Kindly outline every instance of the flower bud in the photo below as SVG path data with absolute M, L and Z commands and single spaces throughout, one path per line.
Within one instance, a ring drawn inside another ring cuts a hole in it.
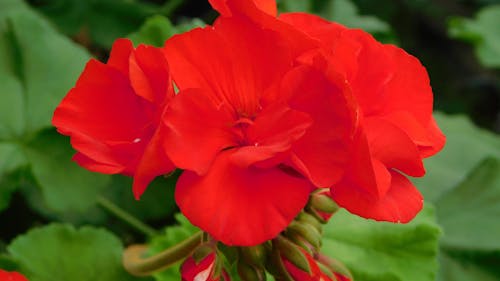
M 242 261 L 238 262 L 238 273 L 242 281 L 265 281 L 266 279 L 266 275 L 265 271 L 261 268 L 258 268 L 248 264 Z
M 250 247 L 244 247 L 240 248 L 241 257 L 245 262 L 246 263 L 250 265 L 262 268 L 265 265 L 267 257 L 267 252 L 266 248 L 264 244 L 259 245 Z
M 275 241 L 275 247 L 277 247 L 279 251 L 280 255 L 282 259 L 287 261 L 295 267 L 307 273 L 311 273 L 311 269 L 306 255 L 308 255 L 306 251 L 302 249 L 283 236 L 279 236 Z
M 212 252 L 200 261 L 198 263 L 192 256 L 185 260 L 180 269 L 181 273 L 182 281 L 228 281 L 230 280 L 227 274 L 224 270 L 218 273 L 216 271 L 217 265 L 216 254 Z
M 301 237 L 306 241 L 309 243 L 317 250 L 321 247 L 321 241 L 322 237 L 320 232 L 314 227 L 309 224 L 295 221 L 293 221 L 286 230 L 286 234 L 290 233 L 290 235 L 297 235 Z
M 349 270 L 344 264 L 337 260 L 329 257 L 322 254 L 319 254 L 317 257 L 319 263 L 320 263 L 325 266 L 328 270 L 332 272 L 336 278 L 340 281 L 348 281 L 353 280 L 352 275 Z
M 287 272 L 293 280 L 298 281 L 313 281 L 317 280 L 332 281 L 328 276 L 323 274 L 313 257 L 304 250 L 304 249 L 299 248 L 305 258 L 309 271 L 305 271 L 298 267 L 293 263 L 285 258 L 283 258 L 283 264 Z
M 322 233 L 322 221 L 319 220 L 314 216 L 306 212 L 302 212 L 297 216 L 296 220 L 303 223 L 306 223 L 314 227 L 318 230 L 319 233 Z
M 320 189 L 312 194 L 309 202 L 307 208 L 308 212 L 310 213 L 323 223 L 326 223 L 330 219 L 333 214 L 339 210 L 339 206 L 334 202 L 330 195 L 330 191 L 327 189 Z

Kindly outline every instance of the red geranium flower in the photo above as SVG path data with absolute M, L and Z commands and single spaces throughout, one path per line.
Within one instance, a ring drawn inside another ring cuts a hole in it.
M 135 50 L 129 40 L 121 39 L 114 43 L 107 65 L 95 60 L 90 60 L 74 87 L 63 100 L 54 112 L 53 123 L 60 133 L 70 136 L 73 147 L 78 151 L 74 158 L 77 163 L 90 170 L 107 174 L 124 174 L 134 177 L 134 193 L 136 197 L 140 196 L 154 177 L 172 171 L 174 167 L 165 154 L 161 142 L 164 129 L 160 121 L 164 110 L 174 95 L 167 61 L 160 49 L 141 45 Z
M 354 127 L 354 114 L 348 96 L 344 94 L 343 81 L 333 81 L 311 67 L 294 64 L 297 50 L 291 47 L 290 39 L 276 31 L 261 27 L 239 17 L 218 18 L 214 26 L 199 28 L 166 41 L 165 52 L 171 67 L 173 78 L 181 91 L 171 103 L 164 117 L 167 128 L 165 142 L 167 153 L 176 166 L 185 170 L 178 181 L 176 189 L 176 200 L 182 212 L 193 223 L 227 245 L 255 245 L 273 238 L 286 227 L 305 205 L 314 186 L 329 186 L 339 181 L 348 156 L 347 152 Z M 305 35 L 303 41 L 310 40 Z
M 17 272 L 8 272 L 0 269 L 0 280 L 3 281 L 28 281 L 23 275 Z
M 241 17 L 276 31 L 284 35 L 293 33 L 296 40 L 297 34 L 290 31 L 290 26 L 308 36 L 310 40 L 315 40 L 316 50 L 305 51 L 298 60 L 303 63 L 312 66 L 332 80 L 339 79 L 345 82 L 353 100 L 355 100 L 359 123 L 351 149 L 346 171 L 341 180 L 331 185 L 331 194 L 339 205 L 363 217 L 396 222 L 408 222 L 421 210 L 423 199 L 419 192 L 402 173 L 417 177 L 423 176 L 425 171 L 421 160 L 436 153 L 444 147 L 445 138 L 437 126 L 432 116 L 433 97 L 426 70 L 418 60 L 395 46 L 381 44 L 368 34 L 360 30 L 349 29 L 341 25 L 324 20 L 316 16 L 300 13 L 283 14 L 279 18 L 282 23 L 288 23 L 288 28 L 275 24 L 269 18 L 276 15 L 268 8 L 276 1 L 272 0 L 253 1 L 231 0 L 214 0 L 223 16 Z
M 328 22 L 312 15 L 293 13 L 281 15 L 280 18 L 320 41 L 321 49 L 320 54 L 310 54 L 302 59 L 316 65 L 322 58 L 326 61 L 318 67 L 330 75 L 340 75 L 345 78 L 358 105 L 360 121 L 346 173 L 340 182 L 332 186 L 331 190 L 333 197 L 339 205 L 358 215 L 369 218 L 398 222 L 408 222 L 421 210 L 423 199 L 419 192 L 402 173 L 419 178 L 425 174 L 422 159 L 435 154 L 444 146 L 445 138 L 437 126 L 432 116 L 433 96 L 426 70 L 418 60 L 401 49 L 391 45 L 385 45 L 378 42 L 369 34 L 360 30 L 348 29 L 338 24 Z

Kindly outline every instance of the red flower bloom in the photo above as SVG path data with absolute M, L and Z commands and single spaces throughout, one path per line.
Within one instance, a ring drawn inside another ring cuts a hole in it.
M 276 1 L 269 0 L 262 4 L 246 4 L 250 7 L 246 13 L 241 0 L 225 0 L 225 10 L 219 10 L 223 16 L 243 17 L 257 24 L 276 31 L 284 35 L 294 34 L 294 39 L 298 38 L 296 34 L 290 31 L 290 26 L 308 36 L 310 40 L 315 40 L 317 50 L 302 53 L 299 61 L 315 68 L 332 80 L 340 79 L 345 81 L 355 101 L 359 122 L 345 173 L 340 181 L 333 184 L 331 189 L 332 195 L 339 205 L 354 213 L 364 217 L 397 222 L 408 222 L 421 210 L 423 199 L 419 192 L 402 173 L 417 177 L 425 175 L 422 159 L 437 153 L 444 146 L 445 138 L 437 126 L 432 116 L 432 92 L 425 69 L 418 60 L 395 46 L 381 44 L 368 34 L 360 30 L 352 30 L 312 15 L 297 13 L 284 14 L 279 17 L 282 23 L 288 23 L 288 28 L 273 23 L 269 18 L 273 16 L 266 7 Z
M 207 256 L 202 260 L 198 264 L 193 257 L 190 257 L 184 261 L 180 269 L 181 273 L 182 281 L 217 281 L 221 280 L 221 277 L 214 277 L 215 261 L 215 254 L 213 253 Z M 222 273 L 222 281 L 231 281 L 228 275 L 223 269 Z
M 115 41 L 107 65 L 95 60 L 90 60 L 75 86 L 63 100 L 54 112 L 53 123 L 60 133 L 70 136 L 73 147 L 78 151 L 74 158 L 77 163 L 89 170 L 109 174 L 124 174 L 134 177 L 134 194 L 138 198 L 143 192 L 154 177 L 172 171 L 174 167 L 163 151 L 161 142 L 164 129 L 160 121 L 165 108 L 174 95 L 167 61 L 160 49 L 141 45 L 135 50 L 129 40 L 123 39 Z
M 172 70 L 173 79 L 181 91 L 171 103 L 164 118 L 168 130 L 165 137 L 167 153 L 177 167 L 185 169 L 176 186 L 176 200 L 181 210 L 191 222 L 227 245 L 249 246 L 259 244 L 274 237 L 286 227 L 305 205 L 313 186 L 328 186 L 340 180 L 347 157 L 348 145 L 354 128 L 353 113 L 341 83 L 328 79 L 321 73 L 308 66 L 295 66 L 295 49 L 290 47 L 289 39 L 270 29 L 262 28 L 243 19 L 222 17 L 218 19 L 214 26 L 196 30 L 174 37 L 166 42 L 165 52 Z
M 0 280 L 3 281 L 28 281 L 22 274 L 15 272 L 8 272 L 0 269 Z
M 351 30 L 335 23 L 331 23 L 314 16 L 303 14 L 283 14 L 280 18 L 320 41 L 322 52 L 302 59 L 316 65 L 320 57 L 327 59 L 320 67 L 330 75 L 340 75 L 345 78 L 358 105 L 360 116 L 360 121 L 350 159 L 350 163 L 342 180 L 331 188 L 332 195 L 338 204 L 352 212 L 364 217 L 397 222 L 408 222 L 421 210 L 423 199 L 419 192 L 402 173 L 417 177 L 425 175 L 422 159 L 438 152 L 444 146 L 445 138 L 437 126 L 432 116 L 433 97 L 426 70 L 418 60 L 395 46 L 381 44 L 368 34 L 360 30 Z

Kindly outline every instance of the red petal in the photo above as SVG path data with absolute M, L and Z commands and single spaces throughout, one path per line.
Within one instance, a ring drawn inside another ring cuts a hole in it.
M 423 207 L 423 197 L 410 181 L 404 176 L 395 171 L 391 171 L 391 182 L 390 187 L 385 196 L 381 197 L 372 196 L 354 182 L 350 181 L 343 181 L 331 188 L 333 198 L 340 206 L 345 208 L 350 212 L 365 218 L 369 218 L 381 221 L 386 221 L 402 223 L 407 223 L 413 219 Z
M 177 167 L 193 171 L 201 175 L 206 173 L 216 155 L 225 148 L 231 147 L 236 145 L 236 141 L 234 136 L 231 131 L 235 121 L 225 104 L 215 104 L 200 89 L 191 89 L 189 90 L 181 91 L 177 96 L 170 104 L 163 118 L 165 125 L 170 129 L 165 132 L 165 148 L 170 158 Z
M 379 118 L 366 118 L 364 121 L 364 128 L 366 132 L 371 154 L 372 156 L 380 161 L 388 168 L 393 168 L 415 177 L 419 177 L 424 176 L 425 172 L 421 158 L 417 147 L 414 143 L 404 131 L 390 123 Z
M 76 86 L 66 96 L 56 110 L 54 114 L 53 123 L 62 133 L 67 134 L 71 132 L 77 132 L 95 137 L 97 139 L 117 140 L 130 139 L 132 142 L 139 134 L 147 120 L 144 115 L 142 106 L 143 100 L 135 95 L 126 77 L 116 70 L 95 60 L 91 60 L 87 65 Z
M 329 80 L 320 72 L 309 67 L 303 66 L 289 72 L 283 80 L 281 95 L 285 97 L 290 97 L 288 101 L 292 108 L 307 113 L 313 118 L 314 122 L 303 137 L 294 144 L 292 151 L 295 155 L 293 159 L 295 166 L 309 177 L 314 184 L 319 187 L 328 187 L 340 179 L 347 161 L 347 154 L 352 133 L 354 129 L 354 112 L 352 104 L 347 100 L 341 85 Z
M 307 128 L 312 125 L 312 120 L 308 114 L 294 110 L 283 104 L 277 103 L 266 108 L 258 114 L 252 125 L 246 130 L 246 138 L 248 142 L 247 146 L 242 147 L 232 154 L 232 158 L 234 162 L 245 167 L 260 161 L 267 160 L 282 152 L 289 150 L 294 142 L 305 134 Z
M 268 169 L 250 168 L 241 168 L 230 161 L 231 151 L 227 151 L 219 154 L 208 173 L 203 176 L 199 176 L 192 172 L 185 171 L 178 180 L 176 190 L 176 201 L 182 212 L 192 223 L 210 234 L 216 239 L 227 245 L 249 246 L 259 244 L 273 238 L 286 228 L 307 202 L 311 187 L 308 181 L 291 175 L 277 168 Z
M 155 177 L 172 172 L 175 168 L 175 167 L 168 157 L 163 147 L 164 135 L 163 133 L 166 128 L 159 128 L 146 147 L 134 174 L 133 190 L 135 198 L 139 199 L 146 189 L 149 184 Z
M 161 49 L 150 46 L 140 45 L 135 52 L 131 55 L 129 60 L 130 64 L 130 80 L 136 94 L 153 103 L 155 103 L 159 106 L 163 105 L 168 100 L 172 98 L 174 94 L 171 88 L 171 83 L 169 69 L 166 59 Z
M 235 111 L 240 115 L 253 116 L 260 108 L 259 100 L 262 94 L 275 83 L 279 82 L 279 79 L 291 65 L 291 55 L 285 40 L 280 38 L 277 33 L 257 27 L 243 20 L 228 18 L 221 18 L 214 27 L 208 27 L 204 29 L 196 29 L 184 34 L 176 36 L 166 42 L 165 49 L 175 82 L 181 90 L 189 88 L 201 88 L 218 103 L 226 103 L 234 107 Z
M 112 67 L 121 72 L 124 76 L 129 77 L 129 58 L 132 53 L 134 49 L 132 42 L 128 39 L 117 39 L 113 44 L 107 64 L 107 65 Z
M 226 16 L 231 16 L 233 11 L 235 11 L 230 8 L 236 8 L 236 14 L 243 14 L 263 12 L 272 16 L 277 16 L 277 6 L 275 0 L 251 0 L 253 1 L 245 0 L 208 0 L 214 9 L 218 11 L 221 15 Z

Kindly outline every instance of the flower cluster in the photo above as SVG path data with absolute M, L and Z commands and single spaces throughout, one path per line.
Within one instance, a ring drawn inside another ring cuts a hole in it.
M 60 133 L 70 136 L 73 147 L 78 151 L 74 158 L 80 165 L 92 171 L 110 174 L 124 174 L 134 177 L 133 192 L 138 199 L 154 177 L 170 173 L 175 169 L 183 169 L 176 186 L 175 199 L 182 213 L 195 225 L 225 245 L 254 246 L 275 238 L 286 229 L 306 205 L 311 193 L 320 188 L 329 188 L 328 195 L 341 207 L 362 217 L 394 222 L 408 222 L 422 209 L 422 196 L 405 175 L 419 177 L 425 173 L 422 160 L 436 153 L 443 147 L 445 139 L 432 117 L 433 96 L 426 70 L 417 59 L 395 46 L 382 44 L 363 31 L 344 27 L 309 14 L 289 13 L 277 15 L 275 0 L 210 0 L 211 4 L 221 14 L 214 24 L 171 37 L 162 48 L 140 45 L 135 49 L 127 39 L 116 40 L 106 64 L 91 59 L 77 82 L 55 111 L 53 122 Z

